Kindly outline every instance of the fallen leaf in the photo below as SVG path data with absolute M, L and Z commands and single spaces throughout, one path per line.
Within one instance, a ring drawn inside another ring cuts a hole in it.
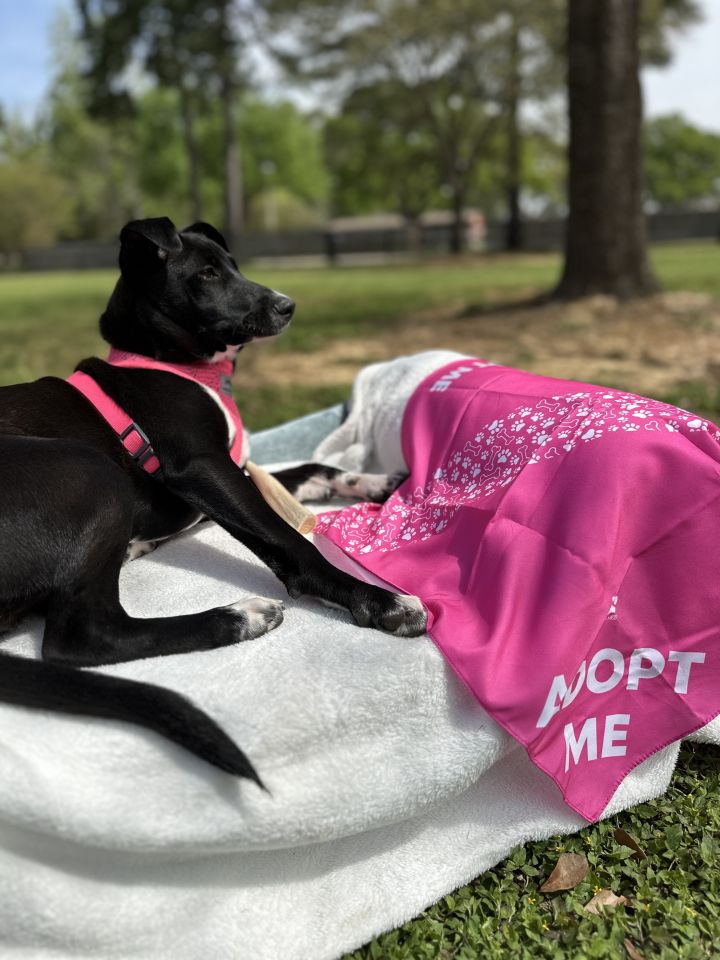
M 623 942 L 626 950 L 631 960 L 645 960 L 644 955 L 640 953 L 630 940 L 626 938 Z
M 628 900 L 623 896 L 617 896 L 611 891 L 607 889 L 602 889 L 586 904 L 583 909 L 588 912 L 597 915 L 601 914 L 602 908 L 611 907 L 615 907 L 621 904 L 627 904 Z
M 627 847 L 633 850 L 634 854 L 633 858 L 637 860 L 645 860 L 647 856 L 633 836 L 621 828 L 617 828 L 614 832 L 614 838 L 618 843 Z
M 545 883 L 540 888 L 540 893 L 552 892 L 571 889 L 578 885 L 587 875 L 589 868 L 588 862 L 584 855 L 572 853 L 562 853 L 559 858 L 555 867 Z

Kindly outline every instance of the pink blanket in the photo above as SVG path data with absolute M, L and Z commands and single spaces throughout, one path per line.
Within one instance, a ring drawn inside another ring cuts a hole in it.
M 317 530 L 321 546 L 325 537 L 372 576 L 421 598 L 429 610 L 429 632 L 448 661 L 493 718 L 526 747 L 533 761 L 555 781 L 568 804 L 588 820 L 596 820 L 626 774 L 649 755 L 710 721 L 720 710 L 720 431 L 708 421 L 669 405 L 601 387 L 542 377 L 480 361 L 460 360 L 431 375 L 413 394 L 403 419 L 403 452 L 412 474 L 384 505 L 362 504 L 323 516 Z

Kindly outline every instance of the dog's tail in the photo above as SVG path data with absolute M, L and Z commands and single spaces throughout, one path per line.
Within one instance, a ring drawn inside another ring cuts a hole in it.
M 252 780 L 265 789 L 250 761 L 213 719 L 180 694 L 162 687 L 62 665 L 0 653 L 0 702 L 70 714 L 83 715 L 129 722 L 151 729 L 186 749 L 208 763 L 228 773 Z

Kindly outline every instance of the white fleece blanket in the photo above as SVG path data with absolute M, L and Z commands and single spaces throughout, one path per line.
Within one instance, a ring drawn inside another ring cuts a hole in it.
M 584 823 L 563 804 L 554 786 L 485 714 L 448 668 L 429 639 L 401 640 L 353 626 L 345 615 L 310 602 L 288 603 L 284 625 L 260 640 L 231 648 L 120 665 L 106 671 L 162 684 L 186 693 L 218 719 L 254 761 L 272 794 L 214 771 L 149 731 L 119 723 L 45 715 L 35 711 L 0 705 L 0 957 L 40 960 L 122 958 L 126 960 L 320 960 L 333 958 L 400 923 L 490 866 L 526 840 L 576 830 Z M 136 616 L 189 612 L 251 594 L 284 595 L 274 577 L 220 529 L 208 523 L 122 570 L 122 600 Z M 608 811 L 650 798 L 665 790 L 678 753 L 676 744 L 639 767 L 624 783 Z M 5 642 L 8 649 L 31 656 L 39 651 L 40 623 L 34 622 Z M 719 741 L 717 724 L 705 733 Z

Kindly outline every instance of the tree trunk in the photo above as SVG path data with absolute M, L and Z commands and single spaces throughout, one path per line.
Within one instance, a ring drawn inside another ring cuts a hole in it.
M 201 167 L 200 154 L 194 131 L 194 118 L 188 91 L 181 85 L 179 91 L 180 95 L 182 127 L 188 161 L 188 182 L 192 220 L 195 222 L 203 220 L 201 184 Z
M 505 246 L 509 251 L 522 249 L 522 227 L 520 207 L 521 173 L 521 139 L 519 127 L 519 111 L 521 78 L 520 73 L 520 31 L 516 20 L 513 20 L 510 36 L 509 51 L 508 100 L 507 127 L 507 172 L 506 191 L 508 215 L 505 234 Z
M 237 252 L 243 226 L 243 206 L 241 153 L 236 124 L 236 103 L 237 93 L 235 84 L 228 72 L 223 78 L 222 100 L 223 104 L 224 148 L 224 229 L 226 240 L 231 251 Z
M 645 221 L 642 208 L 641 103 L 638 38 L 640 0 L 569 0 L 568 43 L 568 80 L 570 135 L 569 156 L 569 212 L 565 245 L 565 267 L 555 296 L 571 298 L 600 293 L 626 298 L 651 293 L 658 288 L 647 259 Z

